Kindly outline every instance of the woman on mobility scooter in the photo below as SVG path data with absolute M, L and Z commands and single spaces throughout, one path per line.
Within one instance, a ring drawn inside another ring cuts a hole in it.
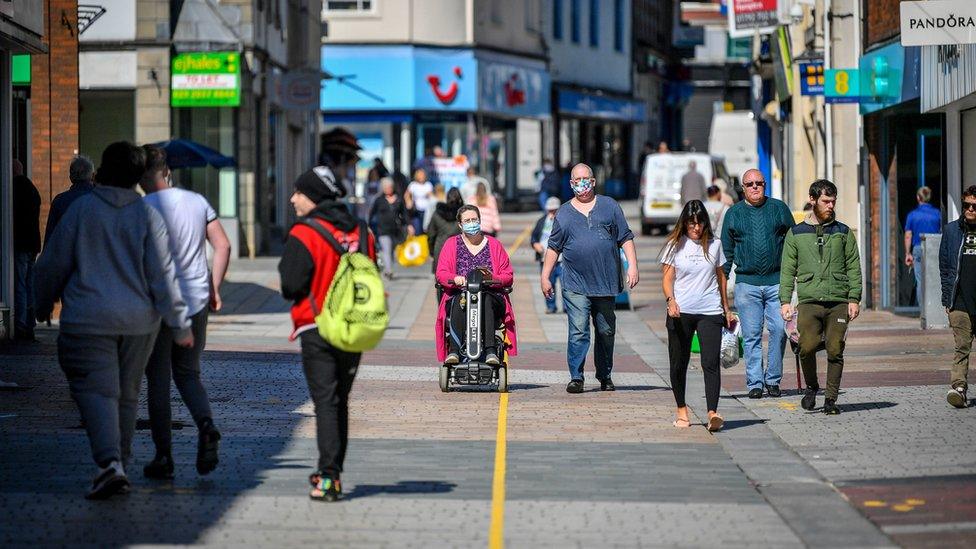
M 476 206 L 466 205 L 458 209 L 457 220 L 462 232 L 446 241 L 439 256 L 435 273 L 437 282 L 445 291 L 440 301 L 435 330 L 438 361 L 449 366 L 458 365 L 464 357 L 462 346 L 467 329 L 464 296 L 467 283 L 467 275 L 477 270 L 489 275 L 483 278 L 491 281 L 490 287 L 499 291 L 490 290 L 483 292 L 481 339 L 483 343 L 483 363 L 492 367 L 501 365 L 506 349 L 496 347 L 495 331 L 498 324 L 504 324 L 508 354 L 513 356 L 517 354 L 515 322 L 512 305 L 505 289 L 513 285 L 513 273 L 509 257 L 503 246 L 498 240 L 483 233 L 480 226 L 480 211 Z

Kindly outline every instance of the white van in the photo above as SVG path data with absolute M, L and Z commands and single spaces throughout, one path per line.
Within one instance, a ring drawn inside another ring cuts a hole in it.
M 729 173 L 738 180 L 747 169 L 758 167 L 757 139 L 757 127 L 754 115 L 751 111 L 716 112 L 712 119 L 709 140 L 709 154 L 722 158 Z
M 688 171 L 690 161 L 696 162 L 696 170 L 701 173 L 708 186 L 716 178 L 720 178 L 729 183 L 730 179 L 721 159 L 705 153 L 675 152 L 673 153 L 654 153 L 646 157 L 641 177 L 640 203 L 641 207 L 641 229 L 643 235 L 650 235 L 656 227 L 664 231 L 678 220 L 683 205 L 681 201 L 681 179 Z

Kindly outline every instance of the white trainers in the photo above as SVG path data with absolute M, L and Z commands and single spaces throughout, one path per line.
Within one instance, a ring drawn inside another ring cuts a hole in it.
M 86 496 L 86 499 L 95 500 L 100 500 L 107 499 L 114 495 L 128 492 L 129 487 L 129 483 L 121 463 L 117 461 L 112 461 L 107 467 L 101 468 L 93 481 L 92 487 Z
M 948 391 L 946 399 L 949 404 L 957 408 L 966 408 L 968 403 L 965 389 L 961 387 L 955 387 Z

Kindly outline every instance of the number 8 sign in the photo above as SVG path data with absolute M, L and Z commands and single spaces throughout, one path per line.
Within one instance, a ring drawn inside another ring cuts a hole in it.
M 860 80 L 858 69 L 827 69 L 825 72 L 825 101 L 829 103 L 858 103 L 860 98 L 859 87 Z

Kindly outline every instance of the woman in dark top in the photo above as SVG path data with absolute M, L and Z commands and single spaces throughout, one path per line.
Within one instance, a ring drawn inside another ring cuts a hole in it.
M 446 201 L 437 204 L 427 231 L 428 246 L 433 259 L 432 266 L 432 272 L 436 272 L 437 259 L 444 244 L 450 237 L 461 233 L 461 229 L 456 220 L 457 212 L 464 203 L 460 192 L 457 188 L 453 188 L 446 194 Z
M 382 253 L 384 275 L 388 279 L 392 279 L 393 250 L 403 237 L 403 228 L 407 223 L 407 209 L 403 198 L 396 193 L 393 180 L 387 176 L 381 179 L 381 193 L 373 202 L 368 217 L 371 223 L 375 224 L 377 235 Z M 413 228 L 407 225 L 408 234 L 413 235 Z

